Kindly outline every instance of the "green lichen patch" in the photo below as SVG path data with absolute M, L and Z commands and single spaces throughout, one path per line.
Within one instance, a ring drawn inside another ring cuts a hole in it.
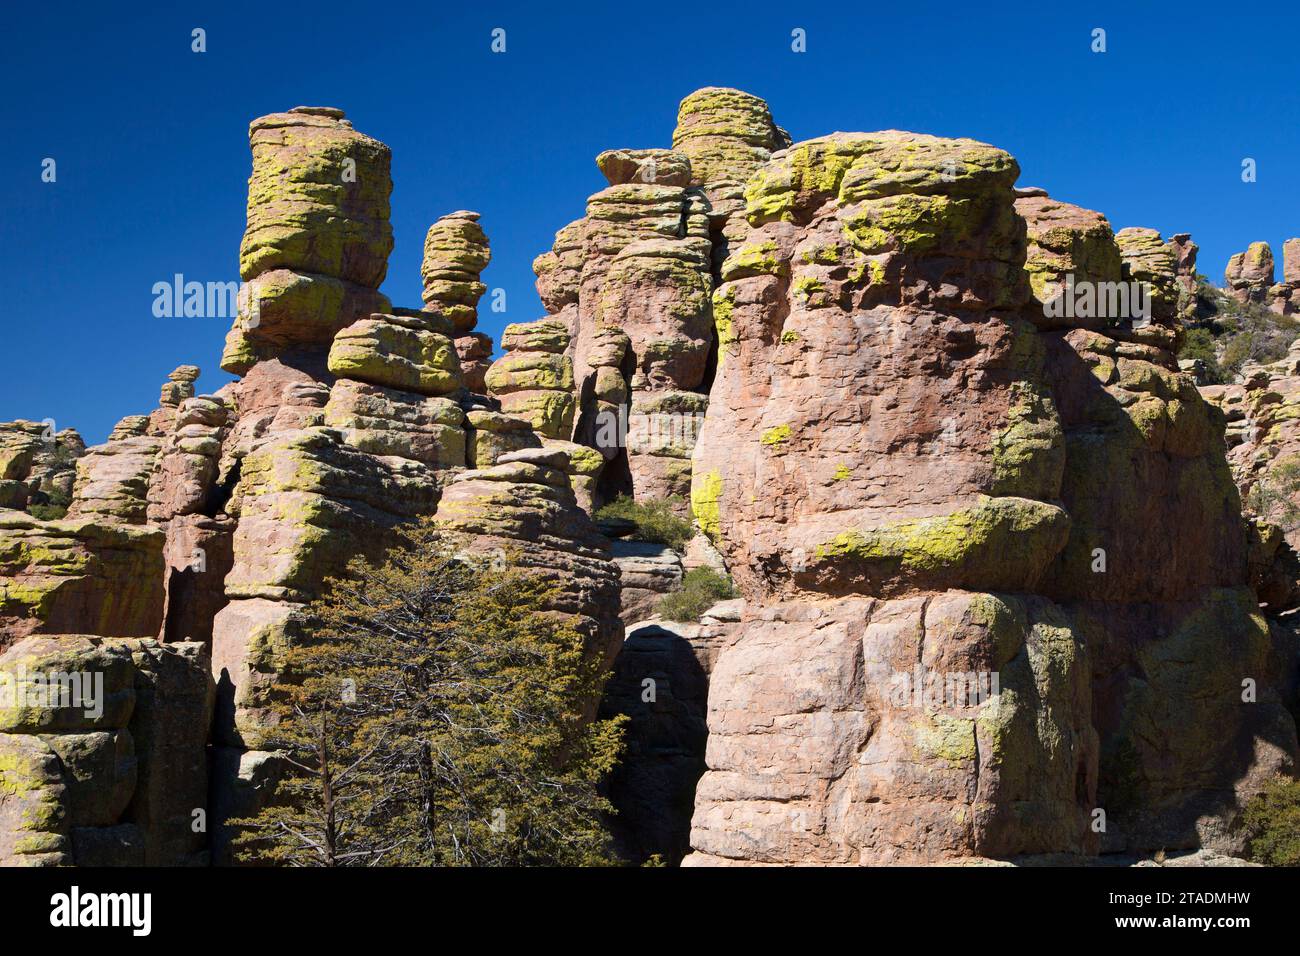
M 992 489 L 993 494 L 1052 500 L 1059 498 L 1065 463 L 1065 441 L 1060 421 L 1051 397 L 1036 383 L 1025 381 L 1013 385 L 1013 403 L 1008 413 L 1006 426 L 994 436 L 992 457 L 994 469 Z
M 770 240 L 766 240 L 742 245 L 731 253 L 722 266 L 721 277 L 724 282 L 744 278 L 762 275 L 785 276 L 789 274 L 789 262 L 778 257 L 776 243 Z
M 893 587 L 910 577 L 947 586 L 986 590 L 1028 590 L 1064 545 L 1068 534 L 1069 518 L 1063 510 L 1045 502 L 1013 497 L 991 498 L 982 496 L 975 505 L 944 515 L 896 522 L 867 530 L 847 530 L 816 548 L 813 561 L 819 572 L 852 579 L 864 577 L 867 584 Z
M 791 435 L 791 427 L 787 424 L 782 424 L 769 428 L 763 432 L 760 439 L 761 443 L 765 446 L 772 447 L 779 447 L 788 441 Z
M 825 280 L 816 277 L 804 275 L 794 280 L 791 287 L 794 300 L 808 309 L 819 308 L 831 305 L 832 301 Z
M 720 504 L 723 491 L 723 478 L 718 470 L 694 472 L 692 476 L 691 493 L 691 514 L 700 530 L 716 544 L 721 542 L 721 519 Z
M 718 345 L 717 362 L 719 371 L 723 366 L 725 357 L 735 352 L 738 347 L 738 337 L 734 329 L 732 316 L 734 311 L 736 290 L 734 286 L 722 286 L 713 295 L 713 316 Z
M 952 764 L 958 764 L 976 759 L 977 749 L 974 719 L 957 717 L 938 713 L 921 715 L 912 722 L 914 746 L 922 755 Z

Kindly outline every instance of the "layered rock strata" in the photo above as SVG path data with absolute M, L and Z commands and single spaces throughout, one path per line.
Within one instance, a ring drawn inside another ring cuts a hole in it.
M 835 135 L 795 145 L 758 170 L 746 188 L 748 235 L 729 255 L 713 305 L 723 351 L 693 463 L 693 514 L 721 551 L 749 601 L 737 637 L 721 652 L 710 677 L 707 768 L 698 788 L 688 863 L 858 863 L 1205 845 L 1234 847 L 1234 814 L 1273 772 L 1295 767 L 1295 726 L 1281 699 L 1277 649 L 1248 584 L 1246 530 L 1221 446 L 1223 422 L 1173 361 L 1176 261 L 1153 230 L 1125 230 L 1113 239 L 1097 214 L 1046 207 L 1045 196 L 1015 196 L 1015 160 L 985 144 L 889 132 Z M 1151 284 L 1152 315 L 1069 329 L 1042 320 L 1044 291 L 1068 271 Z M 1244 679 L 1270 685 L 1254 704 L 1241 703 Z M 768 251 L 762 267 L 740 266 L 753 248 Z
M 230 861 L 228 818 L 254 811 L 272 796 L 282 764 L 266 742 L 281 654 L 299 637 L 300 611 L 356 555 L 380 557 L 400 527 L 430 516 L 462 550 L 515 560 L 557 585 L 553 610 L 569 617 L 613 675 L 600 711 L 630 717 L 628 755 L 610 783 L 617 843 L 628 858 L 704 864 L 861 864 L 1183 850 L 1241 852 L 1240 809 L 1274 774 L 1296 774 L 1295 632 L 1277 612 L 1298 604 L 1291 530 L 1243 518 L 1241 498 L 1289 457 L 1289 360 L 1203 396 L 1173 358 L 1196 285 L 1191 239 L 1134 227 L 1115 232 L 1103 215 L 1016 185 L 1016 160 L 990 144 L 901 132 L 837 133 L 793 144 L 752 94 L 709 87 L 682 100 L 670 148 L 611 149 L 596 158 L 608 183 L 534 264 L 546 317 L 506 328 L 498 361 L 475 324 L 490 247 L 474 212 L 435 221 L 425 241 L 423 308 L 395 308 L 380 291 L 391 247 L 389 151 L 330 108 L 301 108 L 256 120 L 241 273 L 248 285 L 221 364 L 240 378 L 212 395 L 195 395 L 198 369 L 183 365 L 168 377 L 157 411 L 123 419 L 104 443 L 81 454 L 70 434 L 56 463 L 25 422 L 0 428 L 0 675 L 25 663 L 113 675 L 103 714 L 90 718 L 59 708 L 0 709 L 0 860 L 43 864 Z M 685 553 L 602 537 L 587 514 L 617 494 L 674 501 L 699 532 Z M 730 573 L 744 596 L 683 625 L 645 618 L 692 566 Z M 1228 276 L 1247 301 L 1278 300 L 1258 249 Z M 43 521 L 26 498 L 70 475 L 68 515 Z M 208 840 L 178 826 L 198 809 L 211 814 Z
M 25 510 L 30 505 L 43 505 L 55 501 L 70 502 L 76 473 L 76 461 L 87 450 L 81 437 L 73 428 L 55 432 L 53 422 L 16 421 L 0 423 L 0 509 Z
M 1252 242 L 1246 251 L 1232 255 L 1225 269 L 1224 277 L 1227 291 L 1240 302 L 1260 305 L 1279 315 L 1290 315 L 1300 312 L 1300 239 L 1288 239 L 1283 246 L 1283 276 L 1280 282 L 1275 282 L 1275 259 L 1271 248 L 1267 242 Z
M 203 645 L 195 643 L 162 644 L 148 639 L 118 639 L 62 634 L 28 637 L 0 655 L 0 849 L 0 866 L 169 866 L 206 864 L 207 766 L 205 748 L 212 704 L 212 686 Z
M 14 509 L 0 511 L 0 650 L 111 661 L 124 684 L 164 683 L 151 661 L 186 660 L 187 701 L 204 688 L 203 706 L 168 701 L 116 709 L 93 753 L 50 751 L 41 735 L 21 739 L 23 780 L 0 761 L 0 795 L 12 784 L 32 806 L 0 803 L 0 852 L 33 863 L 232 861 L 226 819 L 252 812 L 273 796 L 282 758 L 265 747 L 281 654 L 299 636 L 299 611 L 355 556 L 382 557 L 396 528 L 435 515 L 448 536 L 466 550 L 510 557 L 556 585 L 553 611 L 570 616 L 599 660 L 609 662 L 621 642 L 617 568 L 578 500 L 589 504 L 603 456 L 509 415 L 481 393 L 491 340 L 472 330 L 489 245 L 474 213 L 454 213 L 433 224 L 425 246 L 423 309 L 394 308 L 380 291 L 390 248 L 388 147 L 357 132 L 337 109 L 299 108 L 251 123 L 253 166 L 240 272 L 247 284 L 222 364 L 240 378 L 212 395 L 195 395 L 198 368 L 184 365 L 168 376 L 157 411 L 121 420 L 106 442 L 81 456 L 66 519 L 46 522 Z M 171 821 L 181 804 L 213 818 L 181 847 L 170 834 L 152 835 L 156 821 Z M 104 808 L 83 814 L 67 780 L 85 778 L 105 786 Z M 26 482 L 38 453 L 25 445 L 0 463 Z M 29 840 L 17 822 L 39 804 L 43 831 Z M 144 760 L 140 742 L 168 750 L 168 759 Z M 212 787 L 189 763 L 210 761 Z
M 490 261 L 490 247 L 487 237 L 479 223 L 480 214 L 470 211 L 458 211 L 440 218 L 429 229 L 426 236 L 422 266 L 424 309 L 439 313 L 452 322 L 455 345 L 461 364 L 466 386 L 472 391 L 481 393 L 485 390 L 484 376 L 490 364 L 493 343 L 487 335 L 473 331 L 477 322 L 477 304 L 487 289 L 479 277 Z

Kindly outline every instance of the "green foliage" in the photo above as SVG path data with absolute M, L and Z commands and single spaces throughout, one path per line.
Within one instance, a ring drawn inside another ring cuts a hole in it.
M 1300 496 L 1300 457 L 1292 455 L 1279 460 L 1264 474 L 1260 475 L 1247 493 L 1246 506 L 1251 512 L 1275 525 L 1287 535 L 1300 529 L 1300 505 L 1296 504 Z
M 1177 358 L 1184 360 L 1197 360 L 1203 363 L 1207 371 L 1208 384 L 1224 384 L 1226 380 L 1219 364 L 1215 338 L 1207 328 L 1190 328 L 1186 332 Z
M 1300 781 L 1278 778 L 1248 802 L 1243 814 L 1242 825 L 1249 838 L 1248 854 L 1251 861 L 1274 866 L 1300 866 Z
M 1232 381 L 1246 363 L 1265 364 L 1284 358 L 1291 343 L 1300 337 L 1300 324 L 1291 317 L 1279 315 L 1256 303 L 1241 303 L 1222 290 L 1215 287 L 1202 275 L 1197 275 L 1196 328 L 1188 329 L 1187 338 L 1195 340 L 1186 344 L 1180 352 L 1179 358 L 1200 358 L 1205 361 L 1204 351 L 1208 344 L 1214 350 L 1218 375 L 1218 382 Z
M 551 610 L 554 590 L 539 578 L 508 565 L 503 570 L 453 551 L 437 530 L 425 523 L 403 534 L 404 541 L 377 566 L 357 559 L 303 615 L 301 632 L 308 636 L 287 650 L 276 690 L 278 723 L 270 744 L 284 754 L 290 768 L 272 807 L 236 824 L 244 829 L 235 841 L 241 861 L 295 866 L 591 865 L 615 862 L 601 817 L 612 809 L 596 788 L 614 765 L 621 747 L 622 719 L 592 722 L 589 717 L 606 675 L 584 650 L 584 639 L 566 616 Z
M 31 516 L 41 520 L 58 520 L 65 517 L 71 502 L 71 496 L 61 491 L 56 490 L 46 494 L 41 494 L 41 501 L 29 503 L 26 510 Z M 61 448 L 58 454 L 67 454 Z
M 673 511 L 674 506 L 686 507 L 685 499 L 675 496 L 664 499 L 637 502 L 628 496 L 624 495 L 596 510 L 595 519 L 619 519 L 633 522 L 637 528 L 632 537 L 638 540 L 663 544 L 680 551 L 693 535 L 691 524 Z
M 684 577 L 682 588 L 667 595 L 659 601 L 656 610 L 659 615 L 678 622 L 689 622 L 698 621 L 701 615 L 716 602 L 736 597 L 736 590 L 730 577 L 719 573 L 711 568 L 702 566 L 688 571 Z
M 66 505 L 42 504 L 32 504 L 28 506 L 27 511 L 31 516 L 44 521 L 58 520 L 65 517 L 68 509 Z

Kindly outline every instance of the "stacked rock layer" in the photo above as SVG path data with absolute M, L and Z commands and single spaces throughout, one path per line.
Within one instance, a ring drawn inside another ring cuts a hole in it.
M 1016 160 L 990 144 L 901 132 L 837 133 L 793 144 L 757 96 L 711 87 L 682 100 L 670 148 L 612 148 L 596 158 L 607 184 L 534 264 L 546 317 L 506 327 L 499 360 L 476 325 L 490 245 L 475 212 L 454 212 L 432 223 L 424 244 L 422 309 L 396 308 L 380 291 L 391 247 L 389 151 L 330 108 L 300 108 L 254 121 L 241 307 L 221 364 L 240 378 L 212 395 L 196 395 L 197 368 L 178 367 L 153 414 L 125 417 L 104 444 L 88 450 L 19 422 L 0 429 L 0 676 L 52 668 L 109 674 L 111 706 L 92 718 L 31 707 L 0 711 L 0 863 L 228 862 L 227 818 L 251 813 L 273 792 L 282 759 L 266 747 L 271 687 L 306 606 L 353 556 L 381 557 L 398 527 L 429 517 L 464 550 L 509 555 L 557 585 L 554 611 L 569 615 L 613 674 L 601 713 L 630 715 L 628 756 L 610 783 L 618 846 L 633 860 L 656 854 L 692 865 L 908 863 L 1202 847 L 1240 853 L 1240 810 L 1275 774 L 1296 774 L 1295 633 L 1275 613 L 1298 603 L 1287 530 L 1242 517 L 1242 491 L 1288 452 L 1289 363 L 1203 396 L 1173 357 L 1195 288 L 1195 245 L 1139 227 L 1114 231 L 1104 215 L 1016 185 Z M 672 504 L 700 533 L 687 551 L 602 538 L 588 513 L 617 494 Z M 688 626 L 654 622 L 621 636 L 700 564 L 729 572 L 742 593 Z M 1270 255 L 1251 247 L 1227 278 L 1248 301 L 1277 302 Z M 45 520 L 28 500 L 70 483 L 67 516 Z M 200 809 L 214 818 L 206 841 L 180 825 Z
M 710 678 L 708 768 L 697 789 L 689 863 L 924 862 L 946 858 L 1233 844 L 1230 822 L 1246 798 L 1296 759 L 1295 722 L 1283 704 L 1279 651 L 1247 582 L 1246 534 L 1222 446 L 1223 421 L 1173 361 L 1176 262 L 1154 230 L 1111 231 L 1101 216 L 1012 190 L 1018 169 L 1007 153 L 967 141 L 884 133 L 836 136 L 798 144 L 760 169 L 746 188 L 748 236 L 729 256 L 713 304 L 724 350 L 694 459 L 693 508 L 750 599 L 737 639 L 723 649 Z M 1063 273 L 1080 283 L 1134 280 L 1150 285 L 1151 314 L 1074 322 L 1043 316 Z M 1268 672 L 1269 691 L 1244 706 L 1241 681 Z M 950 692 L 920 692 L 932 677 Z M 999 692 L 977 692 L 996 674 Z
M 195 395 L 198 368 L 184 365 L 169 376 L 155 413 L 122 419 L 107 441 L 79 456 L 67 516 L 46 522 L 27 512 L 18 492 L 0 516 L 0 652 L 0 678 L 46 666 L 110 673 L 118 706 L 86 720 L 23 708 L 0 712 L 0 772 L 0 863 L 74 864 L 230 862 L 228 818 L 252 813 L 273 794 L 282 758 L 264 747 L 280 656 L 299 636 L 299 613 L 354 556 L 381 558 L 398 526 L 435 515 L 450 543 L 467 552 L 504 553 L 556 584 L 555 611 L 570 616 L 596 656 L 608 664 L 621 641 L 617 568 L 577 499 L 589 500 L 601 455 L 574 445 L 542 449 L 543 435 L 481 393 L 491 341 L 473 330 L 489 244 L 473 212 L 452 213 L 430 227 L 424 264 L 425 302 L 421 309 L 394 308 L 379 290 L 391 248 L 389 150 L 355 130 L 338 109 L 299 108 L 256 120 L 250 128 L 253 163 L 240 273 L 247 283 L 222 364 L 240 378 L 212 395 Z M 3 476 L 24 489 L 61 481 L 42 466 L 40 430 L 21 424 L 4 429 Z M 189 827 L 195 813 L 213 817 L 207 830 Z
M 1293 315 L 1300 311 L 1300 237 L 1286 240 L 1283 247 L 1283 274 L 1281 282 L 1275 282 L 1275 259 L 1271 248 L 1267 242 L 1253 242 L 1245 252 L 1232 255 L 1224 271 L 1225 284 L 1230 294 L 1241 302 L 1261 305 L 1280 315 Z

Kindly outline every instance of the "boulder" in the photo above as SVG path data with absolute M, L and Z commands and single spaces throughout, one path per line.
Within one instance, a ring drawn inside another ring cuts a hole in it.
M 441 332 L 422 327 L 415 321 L 398 316 L 378 314 L 355 322 L 337 334 L 329 351 L 328 368 L 333 374 L 360 382 L 428 395 L 446 395 L 463 385 L 457 352 L 450 338 Z
M 719 362 L 692 462 L 692 514 L 742 589 L 746 610 L 710 672 L 707 769 L 697 785 L 688 863 L 918 863 L 961 858 L 1205 846 L 1240 852 L 1232 821 L 1264 780 L 1294 759 L 1297 746 L 1248 579 L 1245 530 L 1221 445 L 1222 418 L 1178 372 L 1172 355 L 1178 260 L 1153 230 L 1124 230 L 1115 239 L 1124 279 L 1153 285 L 1152 331 L 1137 322 L 1100 331 L 1042 323 L 1042 290 L 1073 268 L 1116 278 L 1103 219 L 1075 208 L 1056 209 L 1041 192 L 1016 195 L 1014 159 L 982 143 L 891 133 L 840 134 L 794 145 L 757 170 L 745 189 L 748 233 L 732 243 L 713 302 Z M 1269 686 L 1255 708 L 1238 707 L 1240 675 L 1258 671 Z M 1233 647 L 1221 657 L 1195 650 L 1212 632 Z M 1108 814 L 1104 841 L 1089 826 L 1098 807 Z M 1160 692 L 1124 676 L 1159 672 Z M 1215 727 L 1213 736 L 1173 728 Z
M 459 405 L 447 398 L 433 397 L 341 378 L 331 390 L 324 417 L 325 426 L 340 430 L 346 443 L 359 450 L 376 456 L 396 456 L 420 462 L 435 468 L 460 467 L 466 465 L 466 443 L 465 416 Z
M 206 743 L 211 723 L 212 694 L 205 646 L 195 643 L 160 644 L 154 640 L 116 639 L 61 634 L 27 638 L 0 655 L 0 683 L 11 702 L 0 706 L 0 865 L 184 865 L 204 861 L 205 833 L 193 825 L 207 803 Z
M 685 153 L 661 149 L 619 149 L 604 151 L 597 156 L 596 163 L 611 186 L 637 182 L 673 186 L 687 186 L 691 184 L 692 172 L 689 158 Z
M 107 636 L 156 636 L 162 626 L 164 533 L 158 528 L 106 522 L 96 517 L 43 522 L 20 513 L 0 512 L 0 648 L 29 633 L 87 632 Z

